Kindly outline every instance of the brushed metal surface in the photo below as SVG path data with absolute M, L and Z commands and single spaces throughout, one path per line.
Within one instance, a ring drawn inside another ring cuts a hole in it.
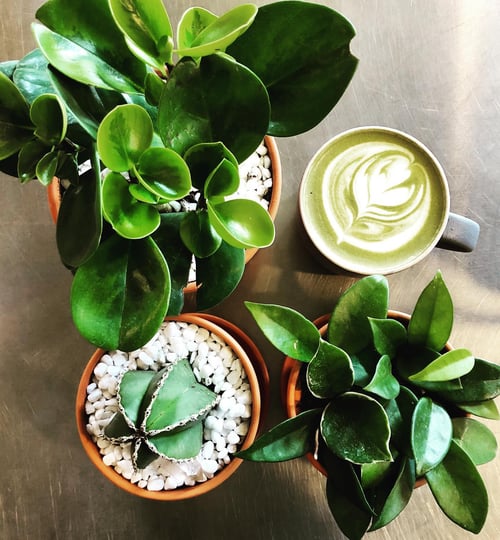
M 259 252 L 251 262 L 237 291 L 212 312 L 241 325 L 258 343 L 270 368 L 272 397 L 267 426 L 284 418 L 279 398 L 280 355 L 266 342 L 243 307 L 243 300 L 285 303 L 312 318 L 328 311 L 341 292 L 353 282 L 353 277 L 329 274 L 313 259 L 301 237 L 297 208 L 297 189 L 307 162 L 321 144 L 344 129 L 365 125 L 385 125 L 411 133 L 432 149 L 448 173 L 453 211 L 475 219 L 482 226 L 478 247 L 473 254 L 454 253 L 436 249 L 423 263 L 390 277 L 392 309 L 411 311 L 418 293 L 438 269 L 442 270 L 457 307 L 452 343 L 469 348 L 478 356 L 499 362 L 500 343 L 500 152 L 497 144 L 500 139 L 500 3 L 492 0 L 379 0 L 321 1 L 344 13 L 358 30 L 352 49 L 361 61 L 351 86 L 325 122 L 307 134 L 278 142 L 283 164 L 283 196 L 276 223 L 277 233 L 275 245 Z M 23 187 L 16 180 L 1 174 L 0 257 L 0 537 L 4 540 L 59 540 L 184 539 L 320 540 L 344 538 L 332 520 L 324 498 L 324 480 L 304 459 L 277 465 L 244 463 L 233 478 L 215 491 L 196 500 L 164 504 L 133 498 L 105 481 L 88 461 L 78 441 L 73 418 L 74 396 L 80 374 L 93 349 L 75 332 L 69 312 L 70 275 L 59 262 L 44 189 L 35 182 Z M 368 539 L 463 540 L 471 537 L 445 518 L 438 509 L 427 486 L 417 490 L 404 514 L 382 531 L 370 533 Z M 34 47 L 30 26 L 41 0 L 0 0 L 0 61 L 19 58 Z M 480 468 L 490 494 L 490 513 L 480 539 L 500 539 L 500 459 Z M 168 0 L 169 11 L 174 22 L 191 1 Z M 203 3 L 217 14 L 237 4 L 234 0 L 218 0 Z M 500 426 L 492 422 L 488 425 L 500 436 Z

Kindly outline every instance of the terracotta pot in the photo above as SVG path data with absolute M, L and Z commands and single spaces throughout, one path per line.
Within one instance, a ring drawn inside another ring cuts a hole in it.
M 198 496 L 210 491 L 218 486 L 233 474 L 243 461 L 238 458 L 234 458 L 212 478 L 202 483 L 187 487 L 182 487 L 172 490 L 156 492 L 141 488 L 127 480 L 112 468 L 104 464 L 100 453 L 96 444 L 86 430 L 87 416 L 85 409 L 85 404 L 87 396 L 87 387 L 91 379 L 95 367 L 105 352 L 103 349 L 97 349 L 90 359 L 83 373 L 78 387 L 76 399 L 76 420 L 79 436 L 84 449 L 91 461 L 104 476 L 117 486 L 130 493 L 145 498 L 166 501 L 186 499 Z M 250 419 L 248 432 L 241 446 L 242 450 L 252 444 L 256 437 L 262 420 L 261 407 L 261 394 L 267 399 L 269 378 L 266 366 L 260 353 L 248 336 L 228 322 L 217 317 L 203 314 L 185 314 L 177 317 L 169 317 L 165 320 L 182 321 L 198 325 L 216 334 L 230 346 L 239 358 L 246 374 L 252 395 L 252 415 Z
M 300 407 L 302 396 L 302 390 L 299 377 L 301 370 L 305 364 L 290 357 L 286 357 L 283 364 L 281 374 L 281 396 L 285 409 L 288 418 L 294 417 L 302 411 Z M 330 314 L 322 316 L 314 321 L 320 332 L 322 336 L 326 333 Z M 399 320 L 407 323 L 410 319 L 410 315 L 399 311 L 389 310 L 388 317 Z M 306 457 L 318 471 L 327 476 L 325 469 L 312 453 L 308 453 Z M 415 487 L 420 487 L 426 483 L 425 478 L 421 478 L 416 481 Z M 445 349 L 450 350 L 453 348 L 448 342 Z

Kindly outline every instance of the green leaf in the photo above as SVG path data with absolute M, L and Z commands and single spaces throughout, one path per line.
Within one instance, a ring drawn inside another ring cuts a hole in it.
M 485 425 L 471 418 L 463 417 L 452 419 L 453 431 L 453 441 L 463 449 L 469 456 L 475 465 L 480 465 L 488 462 L 494 459 L 497 451 L 497 443 L 494 433 Z
M 328 7 L 306 2 L 282 1 L 260 7 L 253 25 L 226 51 L 257 74 L 267 87 L 272 105 L 269 133 L 278 136 L 291 136 L 308 130 L 320 122 L 336 104 L 346 89 L 356 69 L 357 61 L 349 52 L 349 44 L 355 33 L 351 24 L 338 13 Z
M 13 82 L 4 74 L 0 72 L 0 160 L 5 159 L 19 151 L 23 146 L 33 138 L 33 133 L 34 129 L 29 118 L 29 107 L 25 100 Z
M 4 61 L 0 62 L 0 73 L 2 73 L 10 79 L 12 80 L 13 75 L 19 61 L 17 60 L 13 60 L 9 61 Z
M 293 459 L 304 455 L 309 452 L 313 452 L 315 445 L 315 438 L 321 414 L 321 409 L 312 409 L 303 412 L 296 416 L 282 422 L 260 437 L 247 449 L 237 452 L 235 456 L 252 461 L 277 462 Z
M 86 84 L 125 92 L 141 90 L 146 72 L 145 66 L 130 51 L 112 16 L 108 2 L 100 0 L 48 0 L 36 11 L 36 18 L 57 35 L 43 36 L 44 46 L 39 46 L 49 58 L 51 64 L 66 75 Z M 38 24 L 34 34 L 40 33 L 42 27 Z
M 363 387 L 365 391 L 375 394 L 385 399 L 394 399 L 399 393 L 400 387 L 399 383 L 392 373 L 392 366 L 390 357 L 387 355 L 383 355 L 378 362 L 375 373 L 371 381 Z
M 27 102 L 31 104 L 38 96 L 48 93 L 53 93 L 54 89 L 52 86 L 49 76 L 47 59 L 39 49 L 35 49 L 22 58 L 19 62 L 13 75 L 13 81 Z
M 284 354 L 298 360 L 305 362 L 311 361 L 319 349 L 321 339 L 319 331 L 314 324 L 299 313 L 293 309 L 272 304 L 253 303 L 246 301 L 245 305 L 252 315 L 261 330 L 269 341 L 279 350 Z
M 119 394 L 120 398 L 119 405 L 128 420 L 138 429 L 142 421 L 141 412 L 141 406 L 144 396 L 152 381 L 157 377 L 157 373 L 151 370 L 135 370 L 131 371 L 126 371 L 121 378 L 119 386 Z
M 175 432 L 171 432 L 161 433 L 148 439 L 147 444 L 162 456 L 172 459 L 177 460 L 187 459 L 196 457 L 200 451 L 203 440 L 203 425 L 201 421 L 194 423 L 187 429 Z
M 275 234 L 274 224 L 268 212 L 258 202 L 248 199 L 232 199 L 226 201 L 214 204 L 210 201 L 207 201 L 208 214 L 212 225 L 218 234 L 228 243 L 236 247 L 247 249 L 256 247 L 261 248 L 269 246 L 273 243 Z
M 207 9 L 200 7 L 193 7 L 187 9 L 183 14 L 177 28 L 177 40 L 178 50 L 188 49 L 196 38 L 204 29 L 217 20 L 218 17 Z
M 500 414 L 494 400 L 485 400 L 487 401 L 467 402 L 463 402 L 457 403 L 457 407 L 462 410 L 469 413 L 485 418 L 495 420 L 500 420 Z
M 232 293 L 241 280 L 245 266 L 245 253 L 243 249 L 234 247 L 230 245 L 223 240 L 220 247 L 213 255 L 203 258 L 196 258 L 196 281 L 199 286 L 196 297 L 197 310 L 203 310 L 211 308 L 219 303 Z
M 323 438 L 331 451 L 339 457 L 356 464 L 368 463 L 376 461 L 388 461 L 393 459 L 389 447 L 390 431 L 388 417 L 382 406 L 374 398 L 355 392 L 348 392 L 332 399 L 323 412 L 321 423 L 321 433 Z
M 208 11 L 197 8 L 187 12 L 181 21 L 179 29 L 184 47 L 176 50 L 178 56 L 203 57 L 219 51 L 223 51 L 248 29 L 254 20 L 258 10 L 254 4 L 244 4 L 234 8 L 218 18 L 211 18 Z M 204 27 L 199 32 L 200 26 Z
M 211 225 L 207 212 L 204 210 L 200 211 L 186 213 L 180 225 L 180 236 L 185 246 L 198 258 L 205 258 L 215 253 L 220 247 L 222 240 L 220 236 L 215 231 Z
M 407 339 L 406 327 L 397 320 L 384 318 L 382 319 L 369 318 L 370 325 L 372 331 L 374 344 L 377 351 L 380 355 L 387 355 L 391 358 L 394 358 L 399 347 L 406 343 Z
M 58 165 L 58 159 L 59 153 L 55 150 L 46 153 L 39 161 L 36 166 L 35 172 L 38 179 L 44 186 L 48 186 L 52 181 L 56 173 Z
M 153 139 L 153 125 L 150 117 L 142 107 L 134 104 L 127 104 L 116 107 L 103 119 L 98 131 L 97 144 L 99 154 L 104 164 L 113 171 L 121 172 L 130 171 L 139 160 L 143 152 L 148 149 Z
M 162 95 L 159 106 L 158 129 L 164 144 L 182 155 L 192 146 L 199 143 L 222 141 L 240 162 L 247 158 L 260 144 L 266 132 L 269 119 L 269 104 L 267 92 L 261 81 L 249 70 L 226 55 L 219 53 L 202 58 L 199 68 L 193 61 L 187 60 L 178 63 L 174 69 Z M 231 87 L 231 92 L 226 91 Z
M 238 189 L 240 182 L 239 171 L 237 165 L 224 158 L 208 177 L 204 187 L 204 195 L 206 199 L 215 201 L 216 196 L 222 198 L 226 196 L 231 195 Z
M 412 419 L 415 407 L 418 401 L 417 397 L 405 386 L 401 386 L 399 394 L 396 398 L 388 401 L 384 406 L 389 419 L 391 434 L 391 444 L 400 452 L 409 457 L 413 457 L 413 452 L 411 446 L 411 431 Z
M 56 227 L 56 238 L 58 250 L 62 261 L 67 266 L 76 268 L 85 263 L 95 252 L 99 245 L 103 228 L 102 209 L 101 186 L 99 160 L 94 156 L 93 167 L 81 175 L 77 186 L 71 185 L 64 193 L 58 215 Z
M 441 462 L 448 451 L 452 437 L 452 424 L 449 416 L 445 409 L 434 403 L 429 397 L 424 397 L 419 400 L 414 411 L 412 420 L 411 443 L 416 462 L 416 466 L 417 476 L 422 476 Z
M 317 353 L 307 365 L 307 385 L 313 396 L 320 398 L 329 398 L 346 391 L 350 389 L 354 382 L 354 371 L 349 356 L 341 349 L 321 339 Z
M 460 378 L 470 372 L 474 366 L 475 360 L 471 353 L 466 349 L 453 349 L 440 356 L 435 360 L 429 364 L 424 369 L 408 377 L 412 381 L 437 382 L 452 380 Z
M 43 94 L 34 100 L 30 109 L 30 116 L 31 120 L 35 126 L 35 135 L 41 140 L 48 145 L 57 145 L 61 143 L 66 135 L 67 125 L 67 118 L 66 111 L 62 102 L 59 97 L 53 94 Z
M 127 42 L 134 46 L 130 48 L 138 58 L 159 69 L 164 70 L 164 63 L 172 63 L 172 30 L 169 18 L 162 0 L 150 0 L 146 2 L 141 2 L 137 0 L 109 0 L 109 5 L 116 24 L 127 38 Z
M 364 489 L 369 490 L 374 488 L 378 485 L 392 472 L 395 462 L 385 461 L 380 462 L 366 463 L 361 465 L 361 483 Z
M 488 508 L 488 498 L 485 486 L 475 466 L 467 454 L 452 440 L 449 452 L 441 463 L 426 474 L 426 479 L 437 502 L 445 514 L 454 522 L 464 529 L 477 534 L 481 531 L 487 516 Z
M 345 291 L 334 308 L 328 327 L 328 341 L 344 350 L 349 354 L 354 354 L 362 350 L 373 342 L 373 337 L 369 318 L 385 318 L 387 314 L 388 298 L 389 293 L 387 280 L 384 276 L 375 275 L 363 278 Z
M 47 145 L 38 139 L 34 139 L 26 143 L 21 149 L 18 154 L 17 175 L 22 183 L 29 181 L 36 177 L 36 167 L 38 163 L 42 158 L 50 149 Z
M 136 200 L 129 192 L 127 180 L 120 174 L 115 172 L 110 172 L 106 177 L 103 183 L 102 190 L 102 205 L 104 217 L 112 226 L 114 230 L 124 238 L 133 239 L 144 238 L 148 236 L 158 228 L 160 224 L 160 215 L 157 209 L 154 207 Z
M 441 272 L 438 271 L 431 282 L 427 285 L 419 297 L 410 320 L 408 330 L 408 339 L 411 344 L 417 344 L 425 346 L 436 351 L 440 351 L 445 345 L 449 338 L 453 323 L 453 305 L 451 297 L 443 279 Z
M 117 412 L 106 426 L 104 429 L 104 435 L 109 438 L 113 439 L 117 439 L 129 441 L 133 440 L 135 432 L 130 426 L 123 414 L 121 412 Z
M 130 351 L 139 348 L 152 338 L 164 319 L 169 302 L 170 284 L 168 268 L 162 255 L 155 243 L 149 238 L 141 240 L 129 241 L 113 235 L 100 245 L 96 252 L 84 265 L 80 266 L 74 277 L 71 293 L 71 306 L 74 323 L 83 337 L 95 345 L 110 350 Z

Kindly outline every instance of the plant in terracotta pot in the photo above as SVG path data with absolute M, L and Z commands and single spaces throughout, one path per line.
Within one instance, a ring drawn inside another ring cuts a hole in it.
M 201 7 L 187 8 L 174 30 L 162 0 L 49 0 L 38 9 L 33 29 L 38 48 L 19 61 L 0 63 L 0 168 L 24 182 L 37 178 L 46 186 L 54 176 L 67 181 L 58 215 L 56 237 L 62 262 L 75 273 L 71 297 L 73 319 L 80 333 L 94 344 L 109 349 L 135 350 L 153 337 L 165 315 L 181 313 L 191 264 L 195 259 L 197 309 L 204 310 L 218 303 L 234 290 L 243 275 L 245 251 L 268 246 L 274 240 L 274 225 L 269 215 L 256 201 L 235 197 L 239 184 L 238 169 L 268 136 L 294 136 L 315 126 L 334 106 L 349 83 L 358 62 L 348 49 L 355 32 L 349 22 L 333 9 L 311 3 L 296 1 L 277 2 L 260 8 L 244 3 L 219 16 Z
M 499 419 L 494 399 L 500 392 L 500 369 L 498 365 L 476 358 L 466 349 L 452 349 L 448 343 L 453 321 L 453 304 L 442 275 L 438 272 L 419 297 L 411 317 L 388 311 L 388 284 L 385 277 L 376 275 L 359 280 L 339 298 L 327 323 L 321 329 L 294 310 L 276 305 L 251 303 L 246 304 L 264 334 L 280 351 L 301 363 L 299 414 L 286 420 L 263 435 L 249 448 L 237 454 L 242 458 L 257 461 L 281 461 L 312 453 L 327 476 L 326 494 L 331 512 L 342 531 L 351 539 L 361 538 L 367 530 L 378 530 L 397 517 L 409 501 L 416 482 L 427 482 L 439 506 L 450 519 L 465 529 L 476 533 L 481 530 L 488 511 L 487 493 L 476 466 L 494 458 L 497 446 L 493 433 L 471 415 Z
M 235 472 L 242 460 L 233 456 L 238 449 L 247 447 L 255 440 L 267 394 L 267 370 L 261 355 L 246 335 L 220 318 L 198 314 L 184 314 L 178 317 L 167 318 L 155 336 L 144 346 L 133 352 L 96 350 L 82 376 L 76 402 L 77 423 L 81 441 L 91 461 L 110 481 L 130 493 L 143 497 L 167 501 L 194 497 L 213 489 Z

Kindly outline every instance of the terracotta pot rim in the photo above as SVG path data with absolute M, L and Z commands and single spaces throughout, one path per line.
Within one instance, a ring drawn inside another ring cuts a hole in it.
M 235 472 L 242 462 L 240 458 L 232 458 L 230 462 L 207 481 L 191 486 L 157 492 L 138 487 L 115 471 L 112 467 L 105 465 L 96 444 L 86 430 L 87 418 L 85 411 L 86 389 L 92 376 L 95 366 L 106 351 L 102 349 L 97 349 L 90 358 L 82 374 L 77 392 L 75 408 L 77 428 L 80 440 L 87 455 L 96 468 L 111 482 L 125 491 L 143 498 L 165 501 L 181 500 L 195 497 L 208 492 L 220 485 Z M 263 394 L 267 395 L 266 381 L 267 369 L 262 357 L 255 346 L 254 352 L 249 356 L 245 350 L 248 344 L 244 345 L 218 322 L 223 321 L 229 325 L 232 324 L 217 317 L 194 313 L 190 313 L 174 317 L 166 317 L 166 321 L 172 320 L 197 324 L 219 335 L 234 351 L 239 358 L 247 376 L 252 395 L 252 413 L 247 434 L 241 448 L 246 448 L 252 444 L 256 437 L 262 420 L 261 411 L 261 385 L 264 385 Z M 243 342 L 251 341 L 245 333 L 246 339 L 242 338 Z M 260 378 L 256 372 L 261 371 Z M 237 329 L 239 333 L 244 334 L 241 330 Z

